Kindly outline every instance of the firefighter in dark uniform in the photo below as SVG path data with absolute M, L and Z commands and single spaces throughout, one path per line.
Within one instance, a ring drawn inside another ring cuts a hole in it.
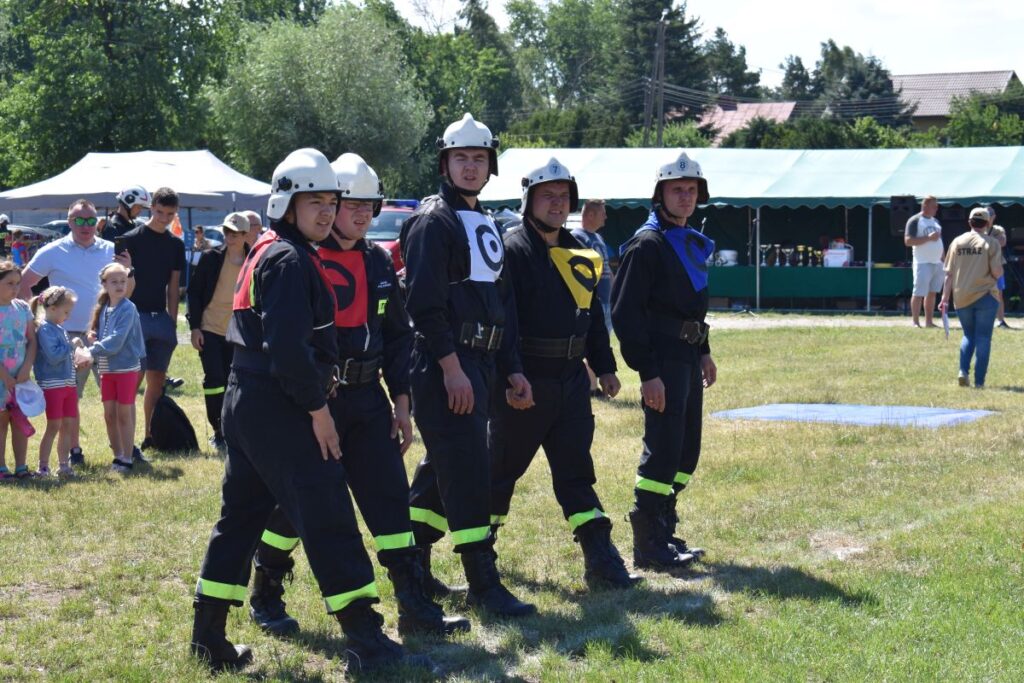
M 517 600 L 502 584 L 497 571 L 490 520 L 490 462 L 486 435 L 493 385 L 510 388 L 510 397 L 520 405 L 532 405 L 531 392 L 515 351 L 515 313 L 511 287 L 502 279 L 504 252 L 498 228 L 479 206 L 476 197 L 492 174 L 497 174 L 496 140 L 488 129 L 468 115 L 449 126 L 439 141 L 439 168 L 444 178 L 438 194 L 427 198 L 402 227 L 400 242 L 406 267 L 407 309 L 415 328 L 411 381 L 414 415 L 427 452 L 411 482 L 410 511 L 417 542 L 424 547 L 424 563 L 431 592 L 436 595 L 447 590 L 429 574 L 429 546 L 450 531 L 455 552 L 459 554 L 468 582 L 468 603 L 500 616 L 518 616 L 534 613 L 534 606 Z M 504 375 L 495 378 L 497 354 Z
M 715 384 L 717 371 L 711 353 L 705 320 L 708 304 L 706 260 L 714 250 L 714 242 L 686 224 L 698 204 L 708 202 L 708 186 L 699 165 L 684 154 L 658 169 L 649 219 L 622 248 L 622 260 L 612 288 L 612 319 L 624 361 L 640 375 L 644 425 L 643 448 L 635 486 L 635 505 L 629 514 L 634 534 L 634 566 L 669 570 L 685 566 L 704 553 L 700 548 L 692 548 L 674 535 L 677 522 L 676 499 L 692 478 L 700 456 L 703 389 Z
M 143 209 L 151 207 L 151 198 L 148 192 L 142 186 L 132 186 L 124 189 L 115 196 L 118 204 L 116 211 L 108 217 L 101 236 L 108 241 L 113 241 L 115 237 L 119 237 L 134 229 L 139 225 L 136 221 Z
M 192 653 L 215 669 L 241 666 L 253 658 L 248 647 L 231 645 L 224 632 L 229 605 L 241 606 L 245 597 L 251 559 L 273 509 L 279 504 L 298 532 L 329 612 L 335 615 L 347 637 L 347 659 L 352 671 L 400 661 L 429 666 L 425 658 L 410 657 L 380 630 L 384 620 L 370 606 L 378 600 L 372 565 L 365 551 L 348 492 L 337 431 L 326 401 L 338 382 L 334 292 L 313 245 L 327 237 L 335 220 L 339 193 L 337 178 L 327 159 L 315 149 L 293 151 L 275 170 L 267 212 L 273 227 L 252 248 L 239 275 L 227 337 L 236 347 L 225 397 L 223 423 L 227 451 L 221 517 L 213 530 L 196 589 Z
M 578 185 L 564 165 L 554 158 L 523 178 L 522 227 L 505 233 L 505 270 L 514 288 L 519 334 L 519 349 L 525 374 L 531 385 L 535 406 L 519 411 L 496 397 L 490 427 L 492 462 L 492 522 L 500 526 L 505 522 L 516 482 L 527 470 L 538 449 L 543 446 L 551 471 L 555 496 L 584 555 L 585 579 L 590 587 L 629 588 L 640 579 L 629 574 L 611 539 L 611 524 L 594 489 L 596 479 L 591 452 L 595 423 L 591 405 L 589 376 L 583 361 L 584 356 L 598 377 L 603 394 L 614 398 L 620 387 L 601 302 L 594 294 L 601 275 L 603 257 L 580 244 L 564 226 L 570 212 L 578 210 Z
M 400 634 L 420 632 L 443 634 L 469 629 L 469 621 L 463 618 L 445 618 L 442 609 L 424 594 L 421 551 L 415 544 L 407 508 L 409 488 L 402 457 L 413 441 L 409 397 L 409 364 L 413 335 L 389 252 L 364 238 L 373 218 L 380 213 L 384 191 L 375 171 L 358 155 L 348 153 L 333 162 L 342 196 L 333 232 L 317 249 L 335 292 L 337 307 L 334 316 L 339 352 L 340 385 L 328 403 L 341 439 L 342 462 L 355 500 L 373 536 L 379 562 L 388 570 L 398 605 Z M 272 515 L 255 555 L 255 579 L 250 601 L 252 618 L 265 630 L 280 636 L 297 630 L 299 623 L 285 612 L 283 579 L 294 568 L 291 553 L 301 540 L 280 506 Z M 393 406 L 380 383 L 382 370 Z

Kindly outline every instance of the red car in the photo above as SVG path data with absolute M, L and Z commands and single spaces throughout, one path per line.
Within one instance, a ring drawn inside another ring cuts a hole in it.
M 413 208 L 385 205 L 378 216 L 374 219 L 367 233 L 367 237 L 388 250 L 391 254 L 396 272 L 401 275 L 404 268 L 404 263 L 402 259 L 398 240 L 403 223 L 413 212 Z

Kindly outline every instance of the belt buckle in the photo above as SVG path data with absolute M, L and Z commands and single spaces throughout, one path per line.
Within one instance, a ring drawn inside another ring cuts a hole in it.
M 573 357 L 573 343 L 577 336 L 573 334 L 569 337 L 567 346 L 566 357 L 567 360 L 571 360 Z
M 478 348 L 481 346 L 486 346 L 484 335 L 484 327 L 482 323 L 478 322 L 474 324 L 476 327 L 475 332 L 470 343 L 470 348 Z
M 496 335 L 499 333 L 499 328 L 492 325 L 489 337 L 488 336 L 487 351 L 494 351 L 497 347 L 495 340 Z
M 680 337 L 684 342 L 692 344 L 697 343 L 694 339 L 693 328 L 697 326 L 691 321 L 683 321 L 681 326 Z
M 336 364 L 332 366 L 332 374 L 327 387 L 327 394 L 328 396 L 333 393 L 339 386 L 345 384 L 344 379 L 338 366 Z
M 338 386 L 346 386 L 349 384 L 348 379 L 348 373 L 351 363 L 353 359 L 349 358 L 345 360 L 344 364 L 339 371 Z

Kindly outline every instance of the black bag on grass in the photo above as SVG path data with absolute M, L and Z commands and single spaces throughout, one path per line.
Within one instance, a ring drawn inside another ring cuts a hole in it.
M 151 437 L 154 448 L 161 451 L 170 452 L 195 451 L 199 449 L 197 438 L 194 429 L 185 413 L 181 408 L 171 397 L 164 393 L 158 400 L 155 406 L 151 423 Z

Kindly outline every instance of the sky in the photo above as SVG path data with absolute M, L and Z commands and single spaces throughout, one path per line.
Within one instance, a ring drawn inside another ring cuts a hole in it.
M 773 2 L 746 0 L 688 0 L 687 13 L 700 18 L 702 30 L 709 36 L 719 26 L 725 29 L 734 44 L 746 46 L 749 68 L 761 69 L 762 85 L 775 86 L 781 82 L 783 71 L 777 67 L 789 54 L 800 56 L 808 69 L 812 69 L 820 53 L 820 44 L 830 38 L 861 53 L 879 58 L 892 74 L 907 74 L 958 71 L 1013 70 L 1024 74 L 1024 3 L 990 0 L 909 2 L 905 0 L 857 0 L 843 4 L 814 0 L 780 0 Z M 435 22 L 449 27 L 461 3 L 456 0 L 394 0 L 399 12 L 418 25 L 428 25 L 416 14 L 415 5 L 429 7 Z M 508 25 L 503 0 L 489 0 L 489 11 L 503 29 Z

